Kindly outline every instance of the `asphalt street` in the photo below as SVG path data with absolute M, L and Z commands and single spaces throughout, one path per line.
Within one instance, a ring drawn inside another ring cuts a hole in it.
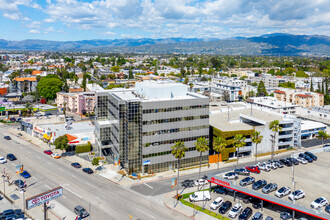
M 23 164 L 25 170 L 31 173 L 32 177 L 27 180 L 27 197 L 35 195 L 56 187 L 61 186 L 64 188 L 64 195 L 56 200 L 71 211 L 77 205 L 81 205 L 87 209 L 91 204 L 91 219 L 101 220 L 120 219 L 188 219 L 188 218 L 173 211 L 165 207 L 161 201 L 157 201 L 151 200 L 129 189 L 124 188 L 111 182 L 104 178 L 94 174 L 90 175 L 84 173 L 79 169 L 73 168 L 68 161 L 61 159 L 54 159 L 43 153 L 43 150 L 30 143 L 25 141 L 6 132 L 7 126 L 0 125 L 0 155 L 5 157 L 7 153 L 12 153 L 19 159 L 13 162 L 9 161 L 5 164 L 0 164 L 0 169 L 6 168 L 6 171 L 12 173 L 18 180 L 18 176 L 15 173 L 15 166 L 19 164 Z M 2 137 L 9 134 L 13 140 L 7 141 Z

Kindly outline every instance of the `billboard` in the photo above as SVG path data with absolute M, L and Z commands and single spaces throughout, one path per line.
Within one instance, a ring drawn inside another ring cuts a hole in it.
M 30 198 L 26 199 L 26 207 L 28 210 L 35 207 L 43 204 L 59 197 L 63 195 L 63 188 L 61 187 L 57 187 L 46 192 L 42 193 Z
M 17 165 L 16 168 L 16 174 L 18 174 L 22 173 L 24 169 L 23 170 L 23 165 Z

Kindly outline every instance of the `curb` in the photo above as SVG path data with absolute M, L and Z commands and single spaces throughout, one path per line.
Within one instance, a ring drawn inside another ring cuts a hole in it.
M 176 212 L 177 213 L 181 214 L 191 219 L 196 219 L 192 216 L 190 216 L 175 209 L 167 205 L 163 199 L 163 203 L 167 208 L 172 210 Z

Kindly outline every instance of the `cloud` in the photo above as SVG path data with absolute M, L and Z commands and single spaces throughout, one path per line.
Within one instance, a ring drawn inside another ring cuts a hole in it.
M 30 20 L 28 17 L 24 16 L 23 16 L 18 7 L 19 6 L 25 6 L 31 8 L 37 9 L 41 9 L 41 6 L 38 4 L 33 0 L 0 0 L 0 11 L 1 11 L 3 16 L 6 18 L 13 20 Z
M 116 35 L 116 33 L 109 31 L 108 31 L 104 33 L 105 35 L 114 36 Z
M 37 30 L 31 29 L 33 30 L 29 30 L 29 33 L 34 34 L 39 34 L 40 32 L 41 31 Z

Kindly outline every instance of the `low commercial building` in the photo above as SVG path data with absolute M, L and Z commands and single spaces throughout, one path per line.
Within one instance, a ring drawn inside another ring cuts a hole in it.
M 316 107 L 300 108 L 296 115 L 296 116 L 301 118 L 315 121 L 324 123 L 328 125 L 330 125 L 330 105 L 325 106 L 321 107 Z
M 289 103 L 281 101 L 279 101 L 274 97 L 270 97 L 266 96 L 268 97 L 251 97 L 247 99 L 247 102 L 257 107 L 262 110 L 263 109 L 268 109 L 274 112 L 284 114 L 295 114 L 299 108 L 302 108 L 298 105 L 293 103 Z
M 325 124 L 318 122 L 306 120 L 301 120 L 301 138 L 304 139 L 310 139 L 314 138 L 318 136 L 318 132 L 322 130 L 326 132 L 327 128 L 327 127 Z
M 120 160 L 121 165 L 130 173 L 143 172 L 154 172 L 175 169 L 177 165 L 177 159 L 171 153 L 173 144 L 181 140 L 188 149 L 184 157 L 181 161 L 181 167 L 186 167 L 200 164 L 200 154 L 196 149 L 195 145 L 196 141 L 199 137 L 204 137 L 208 140 L 209 132 L 209 98 L 196 93 L 188 92 L 188 87 L 184 84 L 164 82 L 147 81 L 136 83 L 135 89 L 122 89 L 98 91 L 96 96 L 97 104 L 97 109 L 96 114 L 98 119 L 95 123 L 96 129 L 96 142 L 100 148 L 108 148 L 111 152 L 111 158 L 114 160 Z M 201 164 L 208 163 L 208 151 L 202 154 Z

